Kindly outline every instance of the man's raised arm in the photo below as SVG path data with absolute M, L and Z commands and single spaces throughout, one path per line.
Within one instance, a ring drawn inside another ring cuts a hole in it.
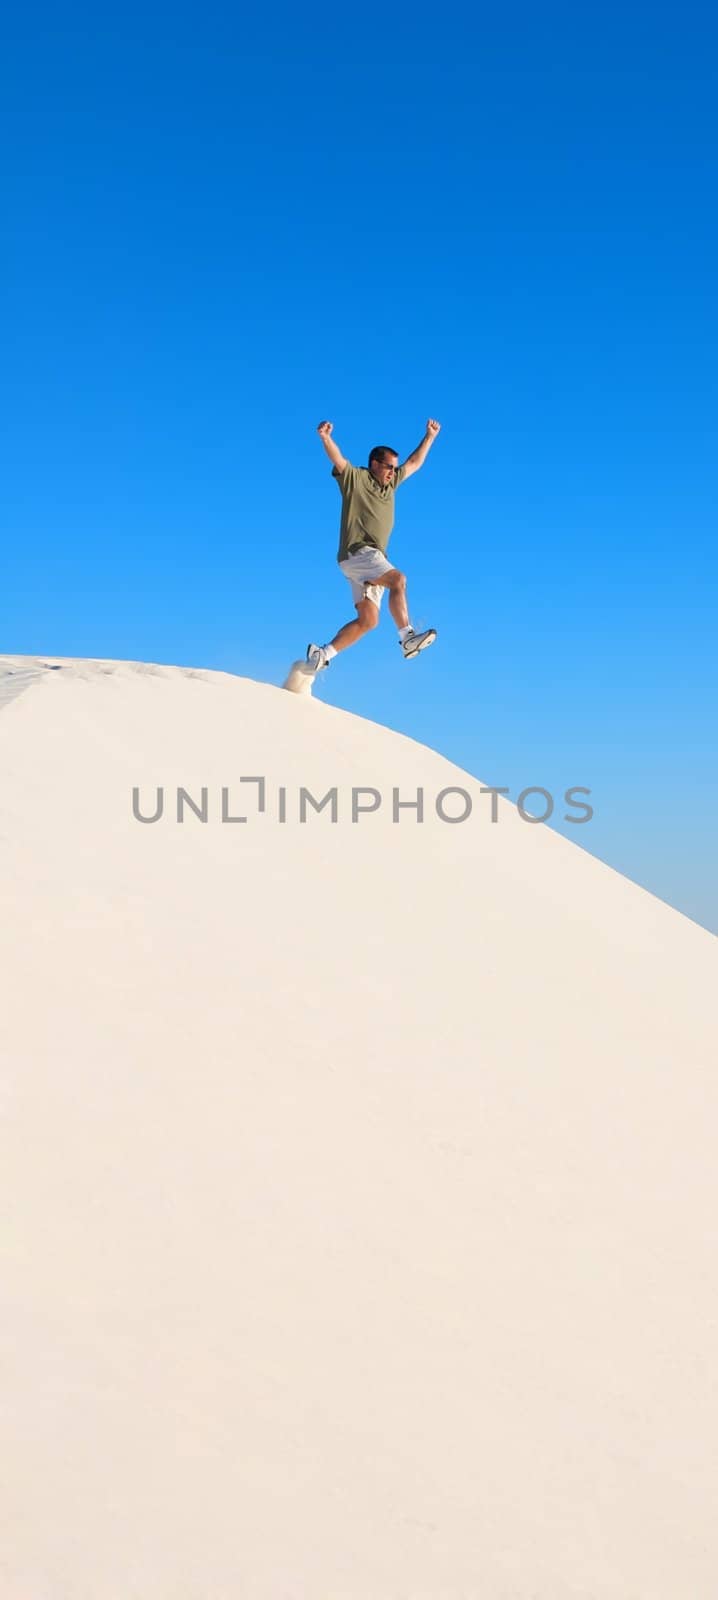
M 413 451 L 404 464 L 405 477 L 409 476 L 418 470 L 423 465 L 429 450 L 433 444 L 441 428 L 441 424 L 434 419 L 429 419 L 427 423 L 426 432 L 418 447 Z
M 348 464 L 338 447 L 331 437 L 333 426 L 331 422 L 325 421 L 320 423 L 317 430 L 325 450 L 340 476 Z

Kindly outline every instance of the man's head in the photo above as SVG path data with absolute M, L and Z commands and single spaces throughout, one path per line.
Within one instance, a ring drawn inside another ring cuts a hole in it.
M 397 452 L 388 446 L 373 447 L 369 457 L 369 471 L 382 488 L 392 483 L 399 464 Z

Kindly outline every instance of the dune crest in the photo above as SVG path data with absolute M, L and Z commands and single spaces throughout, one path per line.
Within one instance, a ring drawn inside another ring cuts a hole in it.
M 547 828 L 529 826 L 501 799 L 495 824 L 478 781 L 416 742 L 320 702 L 228 674 L 139 663 L 0 657 L 0 828 L 3 862 L 0 1172 L 9 1232 L 3 1273 L 4 1495 L 0 1597 L 220 1600 L 589 1600 L 714 1600 L 718 1557 L 712 1486 L 716 1479 L 716 1179 L 715 942 L 707 932 Z M 468 792 L 473 815 L 461 825 L 441 819 L 433 797 L 447 790 Z M 338 801 L 356 789 L 381 799 L 354 817 Z

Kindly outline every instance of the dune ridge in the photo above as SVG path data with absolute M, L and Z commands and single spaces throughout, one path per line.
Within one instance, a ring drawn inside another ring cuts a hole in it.
M 181 1599 L 350 1600 L 714 1600 L 718 1562 L 712 1487 L 718 1472 L 716 1387 L 715 941 L 706 931 L 549 829 L 527 825 L 504 799 L 494 826 L 478 781 L 417 742 L 315 700 L 224 673 L 140 663 L 0 657 L 0 846 L 3 858 L 1 1163 L 6 1231 L 1 1320 L 5 1374 L 0 1595 L 24 1600 Z M 447 825 L 427 803 L 423 822 L 392 821 L 391 793 L 411 797 L 463 788 L 476 805 L 465 825 Z M 383 803 L 368 815 L 279 809 L 279 793 L 321 795 L 374 789 Z M 150 799 L 161 786 L 169 803 L 155 825 L 133 816 L 133 789 Z M 174 810 L 177 788 L 213 797 L 207 820 Z M 245 821 L 221 822 L 222 789 Z

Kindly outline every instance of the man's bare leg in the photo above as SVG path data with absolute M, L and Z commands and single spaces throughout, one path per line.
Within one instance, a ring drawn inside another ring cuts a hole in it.
M 377 626 L 379 619 L 379 608 L 371 601 L 367 599 L 357 603 L 357 620 L 345 624 L 330 642 L 337 652 L 347 648 L 356 642 L 367 632 Z M 389 609 L 397 628 L 405 628 L 410 624 L 406 599 L 406 576 L 397 569 L 392 569 L 381 578 L 372 581 L 379 586 L 389 588 Z
M 397 569 L 393 569 L 384 578 L 379 580 L 381 585 L 389 588 L 389 610 L 398 629 L 409 627 L 409 615 L 406 594 L 406 575 Z
M 366 599 L 357 603 L 357 619 L 344 625 L 330 642 L 337 652 L 341 651 L 352 645 L 367 632 L 377 626 L 379 619 L 379 608 L 370 600 Z

